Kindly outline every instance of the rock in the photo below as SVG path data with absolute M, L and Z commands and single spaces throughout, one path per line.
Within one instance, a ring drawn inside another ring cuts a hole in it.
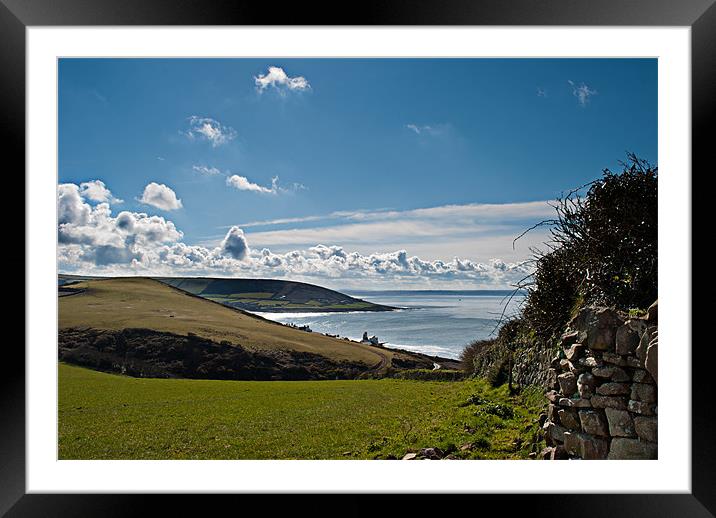
M 578 360 L 578 364 L 589 368 L 597 367 L 601 365 L 601 361 L 599 361 L 593 357 L 591 356 L 587 356 L 589 357 L 581 358 Z
M 655 406 L 651 404 L 645 402 L 630 400 L 627 407 L 630 412 L 638 414 L 647 415 L 654 415 L 656 412 Z
M 577 331 L 573 331 L 565 333 L 560 337 L 559 344 L 562 348 L 566 349 L 570 347 L 574 344 L 578 342 L 581 334 Z
M 626 365 L 633 368 L 643 368 L 644 366 L 643 362 L 640 361 L 637 357 L 631 356 L 627 356 L 626 359 Z
M 647 350 L 645 364 L 646 369 L 652 377 L 657 384 L 658 382 L 658 340 L 655 342 L 650 344 Z
M 575 361 L 582 356 L 586 348 L 584 345 L 578 343 L 573 345 L 566 350 L 565 351 L 566 360 Z
M 560 409 L 557 413 L 560 424 L 567 429 L 572 430 L 580 430 L 580 422 L 577 415 L 576 411 L 571 409 Z
M 466 443 L 462 445 L 461 445 L 459 449 L 461 451 L 471 451 L 474 447 L 473 443 Z
M 545 395 L 548 400 L 553 403 L 554 403 L 558 402 L 561 397 L 561 395 L 555 390 L 549 390 Z
M 605 411 L 608 423 L 609 423 L 609 432 L 612 437 L 635 437 L 636 433 L 634 428 L 634 424 L 631 415 L 626 410 L 622 410 L 610 408 L 606 408 Z
M 561 359 L 563 360 L 560 360 L 560 370 L 563 372 L 571 372 L 573 368 L 572 364 L 569 360 L 565 359 Z
M 650 325 L 642 334 L 640 338 L 640 342 L 638 346 L 635 351 L 635 355 L 640 361 L 644 362 L 646 357 L 646 352 L 648 348 L 650 342 L 652 338 L 652 334 L 657 330 L 657 326 Z
M 548 419 L 548 415 L 546 413 L 542 412 L 541 412 L 538 417 L 538 424 L 541 426 L 543 426 L 544 422 Z M 554 407 L 556 405 L 549 405 Z
M 589 399 L 579 398 L 571 399 L 573 398 L 559 398 L 559 405 L 564 407 L 575 408 L 588 408 L 592 406 Z
M 615 349 L 615 343 L 616 327 L 622 322 L 615 310 L 608 308 L 597 308 L 592 311 L 589 319 L 587 323 L 587 334 L 586 345 L 593 350 L 610 351 Z
M 553 389 L 557 388 L 557 370 L 553 368 L 549 368 L 551 369 L 548 369 L 546 385 L 548 389 Z
M 656 459 L 658 453 L 657 444 L 637 439 L 621 438 L 617 437 L 612 439 L 608 457 L 609 460 L 615 460 L 620 459 L 627 460 Z
M 618 397 L 600 396 L 592 396 L 591 400 L 592 406 L 596 408 L 613 408 L 623 410 L 627 410 L 627 403 L 626 399 L 622 397 Z
M 408 453 L 400 460 L 414 460 L 417 456 L 417 454 L 415 453 Z
M 562 427 L 548 420 L 543 427 L 546 443 L 551 446 L 558 442 L 564 442 L 564 434 L 566 430 Z
M 528 455 L 529 458 L 531 459 L 535 459 L 537 457 L 537 453 L 535 452 L 530 452 Z
M 629 376 L 622 368 L 612 365 L 597 367 L 593 368 L 591 372 L 595 376 L 602 378 L 607 378 L 612 381 L 619 382 L 625 382 L 630 380 Z
M 650 323 L 656 323 L 658 319 L 658 298 L 647 310 L 646 320 Z
M 605 352 L 602 356 L 603 361 L 607 363 L 613 364 L 619 366 L 626 366 L 627 364 L 626 360 L 621 356 L 614 353 L 609 352 Z
M 640 369 L 635 370 L 632 378 L 634 382 L 639 383 L 647 383 L 651 384 L 655 382 L 654 381 L 650 374 L 646 370 Z
M 633 383 L 631 390 L 631 400 L 641 401 L 647 403 L 655 403 L 657 400 L 656 388 L 655 385 L 640 383 Z
M 640 343 L 640 337 L 646 329 L 646 323 L 640 320 L 630 320 L 617 329 L 615 338 L 616 352 L 617 354 L 624 355 L 633 354 Z
M 629 394 L 630 390 L 630 385 L 623 383 L 619 383 L 609 382 L 601 385 L 597 387 L 596 391 L 598 395 L 611 396 L 620 395 L 624 395 Z
M 543 460 L 552 460 L 553 453 L 555 449 L 555 447 L 545 447 L 540 453 L 539 457 Z
M 553 450 L 551 460 L 561 460 L 568 459 L 568 455 L 565 449 L 562 445 L 556 445 Z
M 590 435 L 603 436 L 609 436 L 607 423 L 600 412 L 595 410 L 579 410 L 579 417 L 581 424 L 582 431 Z
M 579 439 L 578 432 L 567 432 L 565 435 L 564 447 L 567 453 L 570 455 L 576 456 L 580 454 Z
M 583 398 L 588 398 L 592 396 L 596 385 L 596 381 L 593 375 L 589 373 L 583 373 L 578 377 L 577 382 L 577 387 L 579 395 Z
M 458 459 L 455 455 L 451 454 L 449 454 L 442 459 L 443 460 L 456 460 Z M 529 456 L 533 455 L 531 452 Z M 536 453 L 534 454 L 535 456 L 536 454 Z
M 557 378 L 562 394 L 569 397 L 577 392 L 577 383 L 575 375 L 570 372 L 560 374 Z
M 548 406 L 547 415 L 547 419 L 551 421 L 555 422 L 559 421 L 558 413 L 559 407 L 558 408 L 556 404 L 550 403 Z M 541 427 L 544 423 L 540 423 Z
M 557 356 L 552 359 L 550 363 L 550 367 L 553 369 L 555 369 L 559 368 L 560 362 L 561 360 L 559 356 Z
M 608 443 L 603 439 L 593 437 L 589 435 L 575 432 L 567 432 L 565 435 L 564 447 L 567 453 L 587 460 L 598 459 L 602 459 L 607 456 L 608 448 Z
M 634 418 L 634 427 L 637 435 L 642 439 L 652 442 L 657 442 L 658 436 L 658 423 L 656 417 L 638 416 Z
M 444 456 L 444 452 L 438 448 L 424 448 L 419 451 L 419 455 L 427 459 L 434 460 L 439 460 Z

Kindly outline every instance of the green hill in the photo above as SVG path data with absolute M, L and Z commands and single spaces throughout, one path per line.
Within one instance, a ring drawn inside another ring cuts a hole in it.
M 310 284 L 292 281 L 265 279 L 192 278 L 178 277 L 158 277 L 160 281 L 187 292 L 233 307 L 249 311 L 264 312 L 335 312 L 358 311 L 389 311 L 395 308 L 364 301 L 333 290 Z
M 60 358 L 65 361 L 103 370 L 127 373 L 142 377 L 174 377 L 232 379 L 320 379 L 353 378 L 362 375 L 383 376 L 391 369 L 432 368 L 434 361 L 451 368 L 455 362 L 413 353 L 368 345 L 293 328 L 185 292 L 153 279 L 132 277 L 126 278 L 81 280 L 66 286 L 66 291 L 59 299 L 59 334 Z

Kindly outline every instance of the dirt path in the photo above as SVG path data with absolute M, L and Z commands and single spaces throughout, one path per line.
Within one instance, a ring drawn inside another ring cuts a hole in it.
M 376 348 L 373 352 L 380 356 L 381 360 L 376 366 L 371 369 L 376 372 L 383 370 L 387 368 L 390 362 L 390 358 L 382 352 Z

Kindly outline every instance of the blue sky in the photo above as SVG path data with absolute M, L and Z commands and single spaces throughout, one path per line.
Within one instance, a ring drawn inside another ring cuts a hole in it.
M 301 278 L 337 287 L 364 286 L 366 280 L 380 285 L 502 287 L 525 269 L 517 266 L 545 235 L 537 232 L 514 251 L 510 242 L 522 229 L 549 215 L 547 201 L 600 175 L 605 166 L 616 169 L 628 150 L 657 163 L 657 61 L 637 59 L 171 59 L 62 59 L 59 66 L 59 183 L 66 186 L 67 217 L 60 224 L 60 268 L 70 271 L 241 275 Z M 123 211 L 139 222 L 142 229 L 157 225 L 172 232 L 139 236 L 116 222 Z M 473 267 L 473 275 L 463 275 L 456 259 L 493 270 Z M 290 252 L 304 254 L 304 260 L 290 266 Z

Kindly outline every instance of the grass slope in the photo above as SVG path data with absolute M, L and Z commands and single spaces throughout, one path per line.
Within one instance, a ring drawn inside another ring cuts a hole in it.
M 394 308 L 371 303 L 333 290 L 310 284 L 292 281 L 265 279 L 188 278 L 176 277 L 159 277 L 158 280 L 180 289 L 230 306 L 252 311 L 284 312 L 289 311 L 386 311 Z
M 467 458 L 527 458 L 530 443 L 538 428 L 534 418 L 541 404 L 540 393 L 518 398 L 508 396 L 505 388 L 492 389 L 484 381 L 436 382 L 393 380 L 268 382 L 141 379 L 118 376 L 59 364 L 59 459 L 360 459 L 400 457 L 408 450 L 426 447 L 457 448 L 455 456 Z M 489 412 L 496 402 L 514 411 L 514 417 L 504 418 Z M 484 400 L 480 405 L 465 404 L 475 394 Z M 459 445 L 475 443 L 473 451 L 460 451 Z
M 332 338 L 316 333 L 309 333 L 290 328 L 183 292 L 155 280 L 135 277 L 125 278 L 86 280 L 72 285 L 81 292 L 59 298 L 59 328 L 86 327 L 101 329 L 120 330 L 126 328 L 145 328 L 185 335 L 192 333 L 219 342 L 223 340 L 255 350 L 278 349 L 309 352 L 323 355 L 335 360 L 359 361 L 371 366 L 383 363 L 399 353 Z

